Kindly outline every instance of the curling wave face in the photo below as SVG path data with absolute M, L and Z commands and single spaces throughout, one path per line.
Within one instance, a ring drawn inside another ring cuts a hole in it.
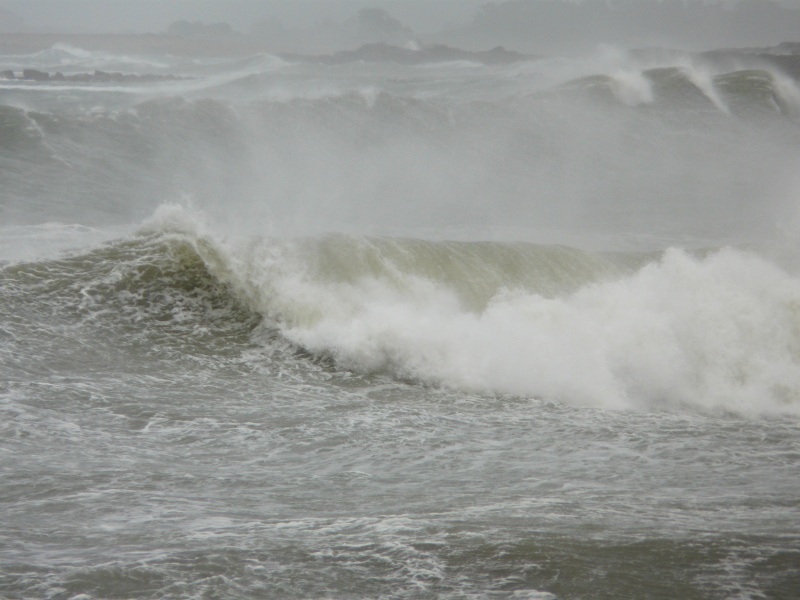
M 137 236 L 70 259 L 8 266 L 4 270 L 5 287 L 12 292 L 4 310 L 6 319 L 20 328 L 43 319 L 29 316 L 30 303 L 81 324 L 90 339 L 101 325 L 119 337 L 221 356 L 250 343 L 273 344 L 273 331 L 299 349 L 363 375 L 382 373 L 400 379 L 477 393 L 527 396 L 597 407 L 656 410 L 730 411 L 748 415 L 796 414 L 800 408 L 800 280 L 748 252 L 731 249 L 693 253 L 673 249 L 663 254 L 593 253 L 566 247 L 494 242 L 449 242 L 339 235 L 290 239 L 257 237 L 242 241 L 220 240 L 203 229 L 187 209 L 165 205 Z
M 199 249 L 216 278 L 227 285 L 236 298 L 294 343 L 317 355 L 330 356 L 342 367 L 363 373 L 390 372 L 393 376 L 475 392 L 523 395 L 614 408 L 727 410 L 751 414 L 797 413 L 800 388 L 800 281 L 750 253 L 728 249 L 694 255 L 674 249 L 660 256 L 633 254 L 596 254 L 565 247 L 510 243 L 463 243 L 343 236 L 328 236 L 290 241 L 256 238 L 246 244 Z

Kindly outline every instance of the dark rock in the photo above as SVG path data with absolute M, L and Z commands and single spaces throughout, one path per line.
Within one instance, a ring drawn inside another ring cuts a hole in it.
M 123 74 L 116 72 L 112 73 L 96 70 L 92 76 L 92 81 L 99 82 L 120 82 L 124 80 Z
M 26 80 L 39 81 L 49 81 L 50 79 L 49 73 L 44 72 L 33 69 L 24 69 L 23 72 L 22 78 Z
M 22 79 L 34 81 L 72 82 L 79 83 L 113 83 L 146 82 L 175 81 L 185 79 L 174 75 L 146 74 L 141 75 L 116 72 L 106 72 L 97 70 L 92 73 L 80 73 L 65 75 L 59 71 L 52 76 L 48 73 L 32 69 L 25 69 L 22 74 Z M 10 70 L 0 71 L 0 79 L 15 79 L 14 72 Z
M 473 54 L 482 62 L 486 64 L 504 64 L 528 60 L 530 60 L 534 57 L 505 49 L 503 46 L 496 46 L 490 50 L 482 52 L 477 52 Z
M 414 65 L 428 63 L 455 61 L 467 61 L 485 64 L 505 64 L 528 60 L 533 60 L 537 57 L 509 51 L 499 46 L 488 51 L 478 52 L 467 51 L 444 45 L 437 45 L 427 46 L 420 49 L 412 49 L 395 46 L 383 43 L 363 44 L 358 50 L 346 51 L 341 51 L 326 57 L 318 57 L 316 61 L 328 64 L 339 64 L 357 62 L 373 62 L 380 63 L 385 62 Z
M 83 73 L 81 74 L 76 74 L 68 76 L 66 80 L 81 83 L 87 83 L 92 81 L 92 74 Z

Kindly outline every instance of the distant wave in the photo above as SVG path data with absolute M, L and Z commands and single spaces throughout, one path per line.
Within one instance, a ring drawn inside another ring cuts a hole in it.
M 352 83 L 340 86 L 325 79 L 295 86 L 288 71 L 278 80 L 268 57 L 239 63 L 240 70 L 222 77 L 160 85 L 169 87 L 63 88 L 18 93 L 16 81 L 3 90 L 8 103 L 0 107 L 0 203 L 7 212 L 7 223 L 32 224 L 44 219 L 71 222 L 79 215 L 91 215 L 88 225 L 142 218 L 163 201 L 191 195 L 207 206 L 224 197 L 263 211 L 271 222 L 302 230 L 308 220 L 341 227 L 412 230 L 420 226 L 489 224 L 500 228 L 526 221 L 545 229 L 585 221 L 594 231 L 630 222 L 629 230 L 653 229 L 652 209 L 693 207 L 702 196 L 705 214 L 680 221 L 658 219 L 656 227 L 703 234 L 711 228 L 743 236 L 766 219 L 773 223 L 774 190 L 794 171 L 789 152 L 797 128 L 800 94 L 793 83 L 770 71 L 750 70 L 711 75 L 683 67 L 617 71 L 585 77 L 540 92 L 506 94 L 503 98 L 454 102 L 445 94 L 409 95 L 398 89 Z M 476 76 L 473 86 L 491 87 L 497 75 Z M 754 194 L 762 205 L 756 214 Z M 742 213 L 746 201 L 754 208 Z
M 41 66 L 50 66 L 64 70 L 117 68 L 159 70 L 167 69 L 170 65 L 165 61 L 149 56 L 136 56 L 96 50 L 88 50 L 65 43 L 58 43 L 45 50 L 40 51 L 31 55 L 30 60 Z
M 630 106 L 648 106 L 672 111 L 713 110 L 744 117 L 769 114 L 793 117 L 800 115 L 800 97 L 795 84 L 788 79 L 766 70 L 749 69 L 714 75 L 687 67 L 662 67 L 641 71 L 620 71 L 611 75 L 594 75 L 573 80 L 547 92 L 553 94 L 593 97 L 604 102 L 616 102 Z

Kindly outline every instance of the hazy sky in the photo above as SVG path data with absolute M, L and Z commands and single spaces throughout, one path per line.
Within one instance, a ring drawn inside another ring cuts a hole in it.
M 206 23 L 225 22 L 238 32 L 249 33 L 252 24 L 275 17 L 289 30 L 310 30 L 315 24 L 328 19 L 340 23 L 356 15 L 360 8 L 382 7 L 420 36 L 458 28 L 472 21 L 480 6 L 489 0 L 0 0 L 0 8 L 9 9 L 24 19 L 27 26 L 35 30 L 81 33 L 102 32 L 164 32 L 172 22 L 184 19 Z M 800 41 L 795 19 L 776 22 L 774 12 L 765 10 L 763 22 L 746 15 L 735 27 L 714 21 L 695 23 L 691 36 L 681 36 L 658 23 L 638 24 L 619 35 L 602 33 L 622 25 L 616 20 L 606 23 L 589 22 L 573 23 L 570 32 L 545 30 L 533 33 L 530 19 L 520 22 L 506 16 L 507 24 L 483 37 L 436 36 L 435 40 L 470 49 L 484 49 L 499 44 L 524 52 L 546 52 L 581 51 L 580 41 L 586 44 L 609 43 L 630 44 L 634 47 L 661 45 L 666 47 L 701 48 L 724 47 L 730 45 L 768 45 L 788 41 Z M 787 6 L 800 9 L 800 0 L 781 0 Z M 304 50 L 319 40 L 304 38 Z M 677 3 L 685 0 L 660 0 L 666 4 Z M 350 48 L 357 41 L 342 45 Z M 754 0 L 765 3 L 770 0 Z
M 420 33 L 439 31 L 450 23 L 460 25 L 470 20 L 484 0 L 0 0 L 0 7 L 9 9 L 23 18 L 28 26 L 40 29 L 63 30 L 83 32 L 104 31 L 162 32 L 173 21 L 183 19 L 211 22 L 227 22 L 236 30 L 247 32 L 252 23 L 273 16 L 290 28 L 312 26 L 315 22 L 328 18 L 341 21 L 354 15 L 361 8 L 378 6 L 386 8 L 390 14 Z
M 307 27 L 318 21 L 328 18 L 340 21 L 352 16 L 361 8 L 379 6 L 386 8 L 390 14 L 419 33 L 439 31 L 449 24 L 459 25 L 471 20 L 479 6 L 489 0 L 0 0 L 0 7 L 11 10 L 23 18 L 28 26 L 38 29 L 84 32 L 103 31 L 162 32 L 172 22 L 179 19 L 198 20 L 206 22 L 227 22 L 236 30 L 247 32 L 252 23 L 273 16 L 290 28 Z M 784 5 L 800 8 L 800 0 L 781 0 Z M 661 0 L 669 2 L 683 0 Z

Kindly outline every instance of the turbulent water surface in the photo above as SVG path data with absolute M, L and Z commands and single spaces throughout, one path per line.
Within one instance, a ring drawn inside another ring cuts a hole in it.
M 796 598 L 800 587 L 800 258 L 797 250 L 800 99 L 797 83 L 769 66 L 717 69 L 670 56 L 637 60 L 610 50 L 583 59 L 551 59 L 490 66 L 465 62 L 413 65 L 296 63 L 269 56 L 210 60 L 124 56 L 59 46 L 34 55 L 3 57 L 5 67 L 77 74 L 102 70 L 181 77 L 101 82 L 0 79 L 0 598 L 510 598 L 555 599 Z

